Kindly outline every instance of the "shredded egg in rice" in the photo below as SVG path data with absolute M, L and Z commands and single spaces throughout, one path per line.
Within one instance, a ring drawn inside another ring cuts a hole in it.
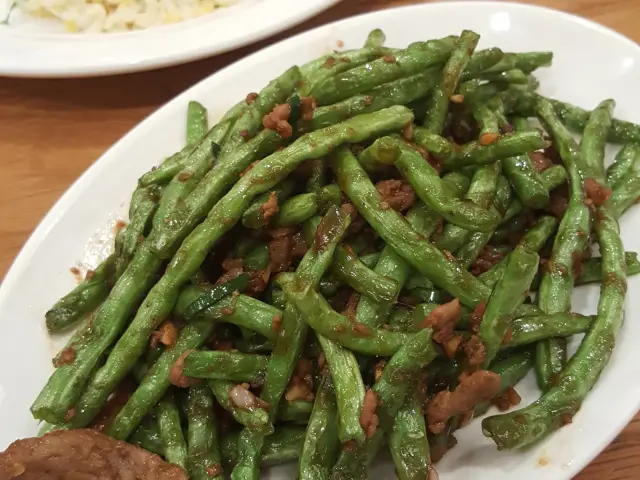
M 64 23 L 69 32 L 112 32 L 144 29 L 155 26 L 179 22 L 199 17 L 234 3 L 238 0 L 17 0 L 17 6 L 26 14 L 42 17 L 53 17 Z

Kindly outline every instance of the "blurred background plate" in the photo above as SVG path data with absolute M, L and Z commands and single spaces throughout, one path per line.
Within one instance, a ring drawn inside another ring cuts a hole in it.
M 31 17 L 22 13 L 19 9 L 14 9 L 7 24 L 0 24 L 0 76 L 37 77 L 67 77 L 107 75 L 147 70 L 183 63 L 228 51 L 251 43 L 274 34 L 305 20 L 339 2 L 341 0 L 235 0 L 233 4 L 197 18 L 173 24 L 158 26 L 136 31 L 113 33 L 68 33 L 63 22 Z M 0 0 L 0 20 L 7 17 L 14 0 Z

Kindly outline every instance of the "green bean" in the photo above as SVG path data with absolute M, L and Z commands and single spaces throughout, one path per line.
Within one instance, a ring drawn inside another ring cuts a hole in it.
M 454 170 L 466 166 L 485 165 L 502 159 L 525 154 L 528 152 L 540 149 L 544 147 L 544 141 L 538 132 L 523 132 L 510 135 L 505 135 L 489 145 L 483 145 L 478 141 L 471 142 L 461 146 L 460 151 L 450 159 L 444 159 L 443 166 L 446 170 Z
M 373 175 L 381 173 L 387 173 L 398 157 L 400 153 L 398 140 L 392 137 L 387 136 L 377 139 L 369 146 L 362 151 L 358 156 L 358 160 L 362 166 L 368 173 Z
M 51 333 L 58 333 L 67 329 L 95 309 L 108 295 L 114 280 L 116 258 L 112 255 L 103 260 L 92 273 L 87 272 L 85 279 L 70 292 L 55 303 L 45 314 L 47 330 Z
M 540 209 L 546 206 L 549 202 L 549 190 L 544 184 L 539 173 L 534 168 L 531 161 L 527 155 L 522 155 L 515 157 L 510 157 L 503 160 L 502 164 L 504 173 L 511 183 L 517 195 L 525 206 L 536 209 Z M 531 130 L 527 120 L 522 118 L 514 118 L 512 121 L 517 132 L 525 132 Z
M 511 337 L 506 346 L 513 347 L 530 344 L 537 341 L 553 337 L 568 337 L 578 334 L 585 333 L 593 323 L 594 317 L 570 313 L 548 314 L 530 315 L 518 318 L 513 321 L 510 329 Z
M 389 246 L 385 246 L 379 259 L 374 268 L 374 272 L 384 278 L 389 278 L 395 282 L 395 296 L 399 295 L 403 285 L 411 271 L 410 265 Z M 360 323 L 372 327 L 378 327 L 384 323 L 394 305 L 390 302 L 378 301 L 363 294 L 359 300 L 356 309 L 356 323 Z M 414 207 L 407 213 L 407 219 L 411 224 L 411 218 L 415 217 L 416 207 Z
M 606 144 L 606 137 L 607 133 L 610 129 L 615 101 L 609 99 L 602 102 L 594 109 L 586 126 L 585 127 L 580 145 L 581 165 L 581 169 L 583 180 L 587 178 L 604 178 L 604 151 Z
M 494 47 L 475 52 L 472 56 L 465 70 L 461 76 L 460 81 L 465 82 L 474 78 L 475 78 L 485 71 L 489 69 L 500 62 L 504 56 L 504 53 L 498 48 Z
M 188 439 L 188 470 L 190 478 L 196 480 L 214 478 L 223 478 L 216 425 L 213 409 L 214 401 L 210 390 L 205 386 L 194 386 L 189 389 L 187 413 L 188 427 L 187 435 Z
M 343 449 L 332 472 L 332 479 L 366 479 L 366 473 L 367 465 L 375 455 L 382 442 L 385 433 L 391 430 L 397 413 L 402 406 L 410 386 L 409 378 L 418 381 L 418 373 L 436 357 L 436 351 L 431 340 L 432 332 L 430 328 L 426 328 L 410 336 L 408 341 L 395 353 L 384 368 L 381 376 L 372 389 L 376 395 L 377 405 L 375 412 L 379 420 L 379 424 L 374 434 L 362 444 L 350 449 Z
M 321 196 L 322 189 L 325 185 L 327 181 L 327 166 L 324 158 L 319 158 L 310 161 L 311 167 L 309 176 L 307 181 L 306 190 Z
M 488 107 L 488 105 L 480 103 L 481 104 L 476 104 L 473 110 L 473 115 L 480 129 L 479 137 L 481 138 L 485 135 L 490 136 L 496 136 L 496 141 L 500 134 L 498 119 L 494 111 Z
M 282 139 L 277 132 L 266 129 L 236 149 L 234 154 L 223 160 L 219 160 L 192 192 L 184 201 L 177 204 L 174 213 L 169 216 L 162 229 L 158 232 L 154 232 L 150 240 L 153 249 L 156 254 L 165 258 L 169 258 L 188 234 L 204 219 L 212 208 L 221 198 L 244 170 L 250 166 L 253 161 L 273 152 L 282 143 Z
M 442 79 L 439 86 L 434 89 L 424 123 L 425 128 L 431 132 L 440 134 L 443 128 L 447 117 L 450 97 L 454 94 L 464 70 L 467 66 L 480 38 L 478 34 L 469 30 L 463 30 L 460 35 L 444 67 L 442 75 Z
M 114 438 L 123 440 L 127 438 L 139 424 L 144 416 L 159 402 L 170 385 L 170 371 L 172 367 L 182 354 L 188 350 L 199 348 L 204 344 L 213 330 L 215 323 L 208 318 L 198 317 L 186 325 L 180 332 L 173 348 L 165 349 L 157 360 L 109 427 L 108 434 Z M 217 287 L 228 288 L 229 284 L 224 284 Z
M 372 252 L 374 253 L 365 254 L 360 256 L 359 259 L 367 268 L 373 269 L 376 265 L 381 256 L 381 252 Z
M 261 398 L 270 405 L 278 405 L 291 376 L 297 359 L 300 354 L 307 331 L 307 326 L 294 306 L 287 301 L 277 342 L 269 361 Z M 314 241 L 296 270 L 296 283 L 302 283 L 314 288 L 329 267 L 336 247 L 343 237 L 351 221 L 350 215 L 345 211 L 334 207 L 329 210 L 320 223 L 314 236 Z M 239 444 L 240 450 L 239 461 L 232 473 L 232 479 L 257 478 L 259 457 L 264 441 L 264 436 L 245 429 L 240 436 Z M 271 413 L 272 419 L 278 409 L 272 408 Z
M 180 287 L 190 279 L 204 261 L 207 253 L 217 240 L 235 224 L 254 196 L 268 190 L 294 169 L 302 161 L 323 156 L 337 144 L 346 141 L 361 141 L 370 135 L 400 128 L 411 119 L 411 113 L 403 107 L 394 107 L 376 113 L 357 117 L 341 124 L 303 136 L 286 149 L 280 151 L 264 159 L 238 181 L 234 187 L 214 207 L 205 221 L 198 226 L 185 240 L 162 276 L 149 293 L 130 325 L 120 338 L 103 367 L 96 373 L 78 405 L 84 415 L 76 415 L 73 419 L 86 419 L 95 414 L 117 383 L 133 365 L 143 349 L 150 334 L 170 312 L 177 299 Z
M 313 408 L 313 404 L 314 403 L 302 400 L 286 401 L 281 402 L 278 410 L 277 419 L 279 421 L 295 423 L 305 425 L 308 423 Z
M 325 371 L 323 373 L 307 428 L 299 462 L 299 480 L 315 480 L 328 479 L 332 468 L 336 460 L 339 447 L 338 424 L 335 420 L 338 415 L 336 400 L 331 378 Z
M 296 426 L 281 426 L 271 435 L 266 437 L 264 448 L 261 455 L 260 465 L 266 467 L 284 463 L 298 459 L 305 437 L 305 428 Z M 234 466 L 238 459 L 238 432 L 234 432 L 221 439 L 220 448 L 225 467 L 230 469 Z
M 182 430 L 179 410 L 176 404 L 172 393 L 168 392 L 158 404 L 155 409 L 158 423 L 159 433 L 161 439 L 164 447 L 164 456 L 168 462 L 180 466 L 183 470 L 187 471 L 187 445 Z
M 538 219 L 537 223 L 526 232 L 519 244 L 529 251 L 539 252 L 555 232 L 559 222 L 554 217 L 548 216 L 543 216 Z M 484 273 L 479 277 L 488 287 L 493 288 L 498 281 L 503 275 L 506 265 L 508 257 L 505 257 L 491 269 Z
M 311 131 L 329 126 L 347 119 L 359 114 L 370 113 L 395 105 L 405 105 L 425 97 L 438 83 L 440 76 L 440 71 L 433 69 L 429 69 L 423 72 L 405 78 L 401 78 L 378 86 L 369 91 L 345 99 L 341 101 L 320 107 L 314 110 L 312 119 L 301 123 L 301 131 Z
M 602 256 L 603 281 L 598 307 L 598 313 L 596 319 L 584 338 L 578 350 L 555 383 L 541 398 L 526 408 L 504 415 L 493 416 L 483 420 L 482 425 L 484 435 L 493 439 L 499 449 L 520 448 L 538 441 L 560 427 L 577 412 L 588 393 L 593 387 L 608 362 L 614 346 L 616 335 L 622 323 L 624 315 L 624 302 L 626 290 L 625 259 L 624 250 L 619 234 L 619 226 L 606 205 L 599 208 L 594 220 L 594 224 Z
M 477 169 L 473 175 L 469 188 L 465 196 L 465 200 L 476 205 L 479 208 L 488 209 L 492 202 L 500 175 L 500 164 L 497 162 Z M 454 224 L 450 224 L 445 226 L 444 230 L 433 237 L 433 241 L 436 246 L 442 250 L 447 250 L 453 253 L 466 243 L 471 234 L 468 230 Z
M 516 63 L 515 67 L 526 73 L 529 73 L 538 68 L 543 67 L 550 66 L 553 59 L 553 52 L 523 52 L 515 54 Z
M 513 387 L 526 375 L 533 365 L 533 361 L 531 352 L 525 351 L 515 353 L 510 355 L 505 359 L 492 364 L 489 370 L 494 372 L 500 375 L 500 386 L 496 398 L 502 395 L 509 387 Z M 478 404 L 474 409 L 474 417 L 478 417 L 483 415 L 490 409 L 491 403 Z
M 501 82 L 493 82 L 487 83 L 478 78 L 466 82 L 460 85 L 459 93 L 464 100 L 464 103 L 471 105 L 488 103 L 494 98 L 509 89 L 510 85 L 509 83 Z
M 583 176 L 586 166 L 578 148 L 572 136 L 561 123 L 548 100 L 540 99 L 538 103 L 538 114 L 555 141 L 556 147 L 566 167 L 569 177 L 570 197 L 566 213 L 561 221 L 550 258 L 542 278 L 538 293 L 538 306 L 547 314 L 569 311 L 574 282 L 573 273 L 574 263 L 586 248 L 591 227 L 589 209 L 584 202 Z M 564 340 L 555 340 L 552 346 L 548 340 L 537 345 L 536 369 L 539 385 L 543 391 L 549 388 L 551 382 L 564 366 L 561 361 L 565 354 L 558 351 L 563 348 Z
M 191 101 L 188 103 L 187 116 L 187 124 L 186 131 L 187 145 L 191 145 L 193 146 L 197 145 L 206 134 L 209 129 L 208 127 L 207 110 L 203 105 L 195 101 Z
M 286 293 L 288 302 L 292 304 L 308 324 L 318 333 L 354 352 L 362 353 L 367 355 L 390 356 L 407 340 L 407 336 L 398 332 L 392 332 L 382 329 L 372 329 L 363 325 L 359 328 L 348 319 L 334 311 L 325 299 L 312 289 L 308 287 L 289 289 Z
M 282 321 L 282 325 L 275 349 L 270 359 L 265 382 L 264 400 L 271 404 L 278 404 L 290 376 L 302 345 L 301 344 L 306 334 L 306 325 L 300 318 L 293 306 L 287 305 Z M 296 283 L 301 282 L 315 287 L 320 280 L 330 264 L 336 247 L 350 223 L 350 217 L 345 211 L 332 208 L 328 212 L 319 225 L 311 247 L 296 270 Z
M 251 382 L 264 373 L 268 362 L 268 358 L 261 355 L 245 354 L 237 352 L 217 351 L 195 351 L 190 353 L 184 361 L 183 374 L 188 377 L 213 379 L 218 380 L 227 380 L 239 383 L 246 382 Z
M 620 218 L 640 197 L 640 163 L 634 163 L 625 176 L 617 182 L 616 186 L 613 190 L 611 197 L 611 207 L 612 215 L 616 218 Z
M 516 68 L 517 62 L 517 53 L 504 53 L 503 57 L 496 63 L 487 69 L 483 72 L 490 73 L 498 73 L 502 72 Z
M 178 204 L 182 203 L 211 168 L 218 153 L 220 144 L 227 134 L 230 128 L 230 123 L 222 123 L 215 126 L 204 136 L 185 161 L 181 168 L 171 180 L 164 190 L 157 209 L 153 218 L 153 229 L 160 229 L 170 216 L 177 208 Z
M 277 334 L 272 327 L 273 318 L 282 314 L 281 310 L 261 301 L 245 295 L 225 297 L 213 306 L 199 313 L 198 317 L 207 319 L 211 322 L 216 320 L 234 324 L 260 334 L 271 340 L 275 340 Z M 207 291 L 217 288 L 213 286 L 190 286 L 185 287 L 181 293 L 174 309 L 175 316 L 185 318 L 186 308 L 200 297 L 203 291 Z
M 34 417 L 54 423 L 62 423 L 68 411 L 74 406 L 90 376 L 94 373 L 96 364 L 117 337 L 129 317 L 129 313 L 141 299 L 156 279 L 155 274 L 163 262 L 156 258 L 143 243 L 137 251 L 133 261 L 129 266 L 126 273 L 115 284 L 108 298 L 101 304 L 87 323 L 73 335 L 66 347 L 73 350 L 75 357 L 73 361 L 59 366 L 54 372 L 32 405 L 31 410 Z
M 510 84 L 523 85 L 528 84 L 528 75 L 519 69 L 512 69 L 501 72 L 490 72 L 484 73 L 478 77 L 481 78 L 479 79 L 491 82 L 502 82 Z
M 365 47 L 365 48 L 333 53 L 320 57 L 305 64 L 300 67 L 303 79 L 297 87 L 296 90 L 300 96 L 309 96 L 316 85 L 321 83 L 328 78 L 336 76 L 341 73 L 374 60 L 383 56 L 393 54 L 394 50 L 382 47 Z
M 599 283 L 603 281 L 602 272 L 602 258 L 597 257 L 588 259 L 582 262 L 580 276 L 576 279 L 575 284 L 579 285 L 591 283 Z M 625 255 L 626 270 L 627 276 L 630 276 L 640 274 L 640 263 L 636 252 L 626 252 Z
M 451 161 L 455 158 L 456 154 L 453 144 L 438 134 L 433 133 L 422 127 L 415 126 L 413 130 L 413 136 L 412 141 L 418 146 L 433 154 L 438 159 L 442 161 Z
M 400 293 L 401 288 L 411 275 L 411 267 L 407 261 L 396 253 L 390 246 L 385 246 L 373 270 L 378 274 L 396 281 L 398 290 L 395 295 Z M 393 305 L 388 302 L 377 302 L 364 295 L 360 297 L 356 311 L 356 322 L 373 327 L 378 327 L 383 324 L 389 315 Z M 438 214 L 421 203 L 417 203 L 407 213 L 406 218 L 409 223 L 417 232 L 428 239 L 435 230 L 441 219 Z M 459 173 L 451 173 L 444 176 L 442 180 L 452 196 L 459 198 L 468 187 L 469 183 L 468 179 Z M 429 282 L 430 288 L 434 285 Z
M 408 226 L 404 220 L 395 211 L 380 208 L 381 197 L 349 150 L 340 148 L 336 150 L 331 159 L 333 168 L 342 189 L 365 219 L 391 247 L 437 286 L 446 290 L 465 304 L 473 306 L 485 299 L 489 293 L 484 284 L 451 262 L 446 256 Z
M 407 49 L 395 51 L 392 55 L 358 66 L 340 74 L 326 78 L 321 82 L 316 84 L 312 90 L 311 94 L 317 101 L 319 105 L 329 105 L 370 90 L 381 84 L 395 80 L 399 78 L 417 74 L 425 71 L 428 67 L 442 65 L 447 59 L 452 51 L 455 40 L 449 37 L 442 39 L 411 44 Z
M 368 35 L 363 48 L 378 48 L 383 47 L 386 40 L 386 37 L 384 33 L 381 29 L 373 29 Z
M 138 446 L 158 455 L 164 456 L 164 446 L 160 434 L 157 422 L 155 417 L 147 417 L 140 427 L 135 431 L 129 440 L 131 444 Z
M 318 196 L 314 193 L 305 193 L 293 197 L 283 203 L 274 219 L 274 226 L 279 227 L 289 227 L 298 225 L 315 215 L 318 210 Z
M 159 207 L 159 201 L 163 193 L 163 188 L 156 185 L 152 185 L 147 187 L 140 187 L 135 190 L 132 196 L 130 212 L 129 216 L 130 220 L 128 224 L 116 234 L 115 243 L 116 267 L 115 276 L 114 280 L 121 276 L 133 257 L 138 246 L 147 234 L 152 224 L 152 220 Z
M 363 406 L 365 389 L 357 361 L 351 352 L 319 334 L 318 339 L 321 345 L 327 361 L 331 369 L 331 375 L 335 391 L 338 413 L 338 433 L 341 444 L 354 439 L 361 444 L 365 436 L 360 421 L 360 416 Z
M 618 185 L 631 169 L 633 165 L 640 162 L 640 145 L 628 144 L 622 147 L 616 156 L 614 162 L 608 168 L 606 172 L 606 180 L 609 187 L 610 188 L 615 190 Z
M 230 399 L 230 390 L 236 386 L 233 382 L 225 380 L 208 380 L 208 385 L 220 406 L 232 415 L 235 421 L 242 425 L 251 431 L 257 432 L 263 435 L 268 435 L 274 432 L 273 427 L 270 422 L 269 414 L 264 408 L 255 408 L 250 410 L 239 407 Z
M 199 298 L 185 308 L 184 315 L 185 319 L 190 319 L 219 302 L 224 297 L 232 293 L 243 291 L 246 287 L 249 281 L 248 274 L 241 274 L 233 279 L 221 285 L 219 285 L 211 289 L 201 289 Z
M 396 474 L 400 480 L 428 479 L 431 468 L 428 442 L 425 421 L 421 411 L 422 407 L 418 389 L 414 387 L 413 391 L 407 394 L 404 405 L 397 412 L 389 437 L 389 446 L 395 466 Z
M 403 107 L 392 107 L 375 113 L 355 117 L 339 124 L 302 136 L 286 149 L 275 153 L 262 161 L 262 167 L 255 172 L 251 171 L 244 175 L 232 190 L 234 195 L 224 197 L 235 199 L 230 205 L 238 205 L 245 211 L 244 201 L 250 201 L 253 196 L 268 191 L 300 163 L 305 160 L 322 157 L 338 144 L 345 142 L 357 142 L 386 132 L 398 130 L 412 119 L 412 113 Z M 201 221 L 224 192 L 220 187 L 228 188 L 228 184 L 254 160 L 257 153 L 264 152 L 265 145 L 269 147 L 268 151 L 273 151 L 277 146 L 273 141 L 280 141 L 279 134 L 269 130 L 264 130 L 259 135 L 239 148 L 235 156 L 215 166 L 203 180 L 203 191 L 194 190 L 185 203 L 185 212 L 176 212 L 167 225 L 175 225 L 175 229 L 154 243 L 156 253 L 173 251 L 174 246 L 184 237 L 184 231 L 189 231 Z M 221 201 L 214 212 L 218 215 L 228 208 L 227 202 Z M 241 204 L 236 194 L 247 189 L 253 194 L 248 199 L 243 195 Z M 274 180 L 252 185 L 253 179 L 262 176 Z M 253 143 L 262 136 L 270 141 Z M 224 215 L 229 228 L 233 225 L 227 221 L 232 217 Z M 216 171 L 219 165 L 221 171 Z M 280 165 L 281 159 L 285 162 Z
M 480 254 L 482 250 L 488 243 L 495 232 L 495 228 L 493 231 L 485 232 L 473 232 L 469 237 L 468 241 L 458 249 L 455 256 L 459 264 L 464 268 L 470 268 Z M 501 176 L 498 180 L 498 184 L 493 204 L 490 206 L 489 211 L 496 215 L 500 219 L 506 210 L 511 199 L 511 188 L 506 178 Z
M 540 177 L 542 183 L 545 188 L 550 191 L 565 183 L 567 177 L 567 173 L 564 167 L 560 165 L 554 165 L 541 172 Z M 505 222 L 512 219 L 521 213 L 524 207 L 520 200 L 516 198 L 512 202 L 503 218 L 503 222 Z
M 153 168 L 141 176 L 138 181 L 138 185 L 141 187 L 147 187 L 151 185 L 162 185 L 167 183 L 178 173 L 196 145 L 187 145 L 178 152 L 167 158 L 158 166 Z
M 125 272 L 120 278 L 105 301 L 94 314 L 91 329 L 84 329 L 74 336 L 71 343 L 76 353 L 75 360 L 71 363 L 62 366 L 56 370 L 32 407 L 32 411 L 37 418 L 46 418 L 54 422 L 60 422 L 79 397 L 88 378 L 93 373 L 96 363 L 115 340 L 135 307 L 141 301 L 156 279 L 156 275 L 163 263 L 152 251 L 151 246 L 159 242 L 164 245 L 181 240 L 206 214 L 210 207 L 225 191 L 238 173 L 252 161 L 254 155 L 264 150 L 271 151 L 279 144 L 279 134 L 268 131 L 262 137 L 258 136 L 240 148 L 234 158 L 217 164 L 185 201 L 177 205 L 176 211 L 160 229 L 154 229 L 151 234 L 137 250 L 134 258 Z M 180 210 L 183 205 L 187 210 Z
M 550 99 L 545 99 L 551 103 L 556 113 L 564 125 L 568 128 L 578 133 L 582 133 L 587 124 L 591 112 L 566 102 Z M 625 144 L 628 143 L 640 143 L 640 125 L 630 122 L 613 118 L 607 137 L 608 142 Z
M 263 117 L 271 111 L 278 104 L 283 103 L 286 99 L 294 90 L 297 84 L 302 78 L 300 70 L 297 66 L 293 66 L 277 78 L 272 81 L 264 88 L 259 93 L 250 104 L 246 104 L 229 131 L 220 151 L 220 161 L 224 161 L 230 156 L 234 155 L 236 150 L 245 143 L 247 136 L 253 136 L 259 131 L 262 126 Z
M 452 224 L 473 231 L 489 231 L 496 227 L 499 221 L 499 216 L 480 206 L 469 202 L 464 202 L 451 195 L 449 190 L 438 174 L 422 157 L 419 153 L 408 146 L 399 142 L 400 153 L 395 163 L 397 168 L 410 184 L 424 203 Z
M 488 301 L 479 332 L 479 338 L 483 342 L 485 351 L 484 368 L 488 366 L 497 353 L 513 320 L 515 310 L 524 300 L 533 279 L 538 269 L 539 257 L 537 253 L 528 250 L 522 246 L 518 246 L 509 257 L 503 274 L 496 284 Z
M 43 436 L 47 434 L 48 433 L 63 429 L 62 426 L 49 423 L 50 422 L 41 422 L 37 435 L 38 438 Z
M 246 228 L 259 229 L 264 227 L 269 223 L 269 219 L 265 219 L 263 207 L 269 200 L 274 192 L 278 205 L 280 205 L 292 195 L 295 185 L 294 181 L 290 179 L 285 179 L 284 181 L 275 186 L 272 190 L 257 196 L 254 200 L 242 215 L 242 223 Z
M 367 267 L 351 252 L 346 248 L 341 246 L 336 249 L 332 266 L 332 270 L 337 278 L 361 294 L 366 295 L 379 302 L 382 301 L 393 302 L 398 292 L 398 286 L 395 280 L 382 276 Z
M 243 259 L 244 266 L 245 270 L 249 271 L 254 272 L 260 271 L 266 269 L 270 262 L 270 257 L 268 244 L 264 243 L 257 246 L 246 255 Z
M 318 193 L 318 201 L 319 213 L 325 214 L 328 209 L 332 206 L 340 206 L 342 199 L 341 192 L 339 186 L 336 184 L 330 184 L 322 187 Z

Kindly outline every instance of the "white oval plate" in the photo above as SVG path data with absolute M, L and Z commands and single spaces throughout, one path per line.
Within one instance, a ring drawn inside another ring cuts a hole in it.
M 619 101 L 616 116 L 640 122 L 640 97 L 635 93 L 640 81 L 640 50 L 632 41 L 591 22 L 552 10 L 499 2 L 457 2 L 419 5 L 368 14 L 318 28 L 265 49 L 207 78 L 157 111 L 116 144 L 69 189 L 40 224 L 13 265 L 0 290 L 0 406 L 0 450 L 17 438 L 33 435 L 38 430 L 28 408 L 51 372 L 53 345 L 44 328 L 43 312 L 75 284 L 68 268 L 83 260 L 92 267 L 110 246 L 109 231 L 128 200 L 138 177 L 161 159 L 182 147 L 187 101 L 197 100 L 207 105 L 213 120 L 248 92 L 257 90 L 292 64 L 300 64 L 327 52 L 343 40 L 347 49 L 361 46 L 369 30 L 380 26 L 388 35 L 388 45 L 401 47 L 426 37 L 439 37 L 470 28 L 482 34 L 481 47 L 498 46 L 509 51 L 554 50 L 554 66 L 539 73 L 543 93 L 591 108 L 601 99 L 612 96 Z M 438 466 L 442 480 L 569 479 L 599 453 L 629 421 L 640 406 L 640 352 L 637 347 L 640 325 L 634 318 L 640 314 L 640 277 L 630 278 L 626 321 L 609 366 L 572 423 L 539 445 L 524 452 L 497 452 L 492 442 L 484 438 L 477 420 L 457 434 L 459 443 Z M 626 215 L 621 223 L 626 249 L 640 251 L 640 208 Z M 594 313 L 599 289 L 582 286 L 574 296 L 574 311 Z M 539 396 L 531 377 L 518 386 L 524 405 Z M 381 462 L 376 473 L 381 478 L 394 478 L 392 465 Z M 267 475 L 271 478 L 290 478 L 277 468 Z
M 179 64 L 226 52 L 270 36 L 305 20 L 339 2 L 341 0 L 237 0 L 236 4 L 215 11 L 205 16 L 179 23 L 130 32 L 94 34 L 66 33 L 61 22 L 30 18 L 18 12 L 12 14 L 10 25 L 0 25 L 0 76 L 37 77 L 69 77 L 117 74 L 147 70 Z M 0 19 L 4 18 L 13 0 L 0 0 Z

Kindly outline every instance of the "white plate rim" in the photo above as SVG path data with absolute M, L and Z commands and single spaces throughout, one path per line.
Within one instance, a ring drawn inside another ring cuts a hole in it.
M 242 3 L 228 7 L 229 14 L 222 9 L 205 16 L 179 23 L 155 27 L 140 31 L 102 34 L 46 34 L 30 35 L 20 32 L 11 31 L 11 26 L 0 26 L 0 76 L 36 78 L 53 78 L 86 77 L 130 73 L 156 69 L 185 63 L 224 53 L 256 42 L 298 24 L 337 4 L 342 0 L 246 0 L 250 5 L 244 8 Z
M 65 207 L 72 204 L 94 178 L 116 158 L 118 151 L 126 149 L 129 143 L 141 134 L 149 127 L 153 117 L 161 117 L 164 110 L 172 108 L 175 104 L 183 102 L 191 96 L 214 76 L 222 76 L 232 74 L 233 70 L 250 63 L 256 58 L 268 54 L 273 54 L 285 49 L 291 44 L 316 35 L 330 28 L 348 23 L 361 18 L 379 14 L 386 11 L 421 9 L 426 8 L 450 8 L 452 3 L 459 7 L 485 5 L 489 7 L 499 7 L 513 9 L 540 10 L 549 12 L 626 43 L 639 51 L 640 45 L 616 31 L 585 18 L 546 7 L 542 7 L 520 3 L 505 3 L 498 1 L 457 1 L 453 1 L 403 6 L 359 15 L 318 27 L 267 47 L 244 58 L 207 77 L 175 97 L 145 118 L 99 157 L 59 198 L 36 227 L 13 262 L 0 287 L 0 306 L 16 283 L 17 278 L 26 265 L 31 255 L 57 221 L 64 213 Z M 640 395 L 635 400 L 635 407 L 619 418 L 619 424 L 609 430 L 606 435 L 601 436 L 587 454 L 580 456 L 579 461 L 571 463 L 565 470 L 566 476 L 552 478 L 571 478 L 578 473 L 598 455 L 632 419 L 640 408 Z

